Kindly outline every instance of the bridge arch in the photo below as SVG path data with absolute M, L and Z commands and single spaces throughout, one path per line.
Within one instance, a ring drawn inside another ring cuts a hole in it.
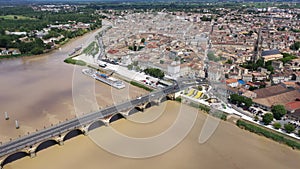
M 41 143 L 36 147 L 35 152 L 36 153 L 50 147 L 55 145 L 59 143 L 55 140 L 53 139 L 49 139 L 51 140 L 47 140 Z
M 117 113 L 113 115 L 112 115 L 109 120 L 109 123 L 111 123 L 120 119 L 125 118 L 121 113 Z
M 131 109 L 128 111 L 128 116 L 132 115 L 140 111 L 137 107 L 135 107 Z
M 88 132 L 93 130 L 102 126 L 105 126 L 105 124 L 102 120 L 99 120 L 95 121 L 88 126 L 87 129 Z
M 146 109 L 152 107 L 154 104 L 154 102 L 152 101 L 150 102 L 145 103 L 144 109 Z
M 0 167 L 2 167 L 7 164 L 12 162 L 18 160 L 27 156 L 29 156 L 29 153 L 28 153 L 24 151 L 19 151 L 21 152 L 17 152 L 12 154 L 8 156 L 2 161 L 0 165 L 2 166 Z
M 76 129 L 72 130 L 66 134 L 63 138 L 63 142 L 64 141 L 68 140 L 79 135 L 83 134 L 85 133 L 81 130 L 79 129 Z
M 167 96 L 162 96 L 164 97 L 160 97 L 158 100 L 159 103 L 161 103 L 168 100 Z

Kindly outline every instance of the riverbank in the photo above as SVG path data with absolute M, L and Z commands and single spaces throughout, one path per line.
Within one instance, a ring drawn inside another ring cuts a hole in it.
M 300 150 L 300 143 L 298 140 L 294 139 L 291 137 L 275 132 L 263 127 L 253 123 L 247 122 L 243 120 L 239 119 L 237 122 L 237 126 L 238 126 L 241 128 L 265 137 L 273 140 L 279 143 L 282 143 L 293 148 Z
M 201 145 L 198 141 L 199 136 L 208 114 L 199 112 L 194 125 L 192 129 L 182 142 L 179 143 L 176 147 L 165 153 L 154 157 L 141 159 L 133 159 L 120 157 L 107 152 L 98 146 L 88 136 L 78 136 L 68 141 L 62 146 L 54 146 L 40 152 L 32 159 L 28 157 L 6 165 L 4 169 L 22 168 L 27 169 L 38 169 L 67 168 L 78 169 L 87 168 L 91 169 L 102 168 L 108 168 L 112 169 L 127 168 L 137 169 L 142 168 L 146 169 L 159 168 L 187 168 L 191 169 L 208 168 L 238 168 L 249 169 L 258 168 L 287 169 L 295 169 L 299 162 L 300 155 L 300 151 L 296 151 L 286 146 L 241 129 L 231 123 L 227 122 L 221 121 L 217 129 L 213 134 L 208 141 Z M 142 138 L 157 135 L 171 126 L 176 118 L 182 105 L 177 102 L 167 101 L 158 106 L 154 106 L 142 113 L 138 113 L 131 116 L 132 120 L 142 120 L 148 116 L 159 115 L 159 118 L 150 123 L 142 124 L 123 119 L 114 122 L 108 127 L 103 127 L 93 130 L 91 134 L 107 138 L 111 138 L 111 133 L 107 132 L 112 128 L 121 133 L 128 136 Z M 191 107 L 182 107 L 186 114 L 196 110 Z

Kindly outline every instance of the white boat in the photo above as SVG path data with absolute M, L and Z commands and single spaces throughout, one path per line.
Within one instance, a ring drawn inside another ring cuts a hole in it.
M 124 82 L 118 79 L 108 76 L 104 74 L 102 74 L 92 69 L 84 69 L 82 70 L 83 74 L 87 75 L 93 78 L 109 85 L 118 89 L 126 88 L 125 87 L 125 86 Z

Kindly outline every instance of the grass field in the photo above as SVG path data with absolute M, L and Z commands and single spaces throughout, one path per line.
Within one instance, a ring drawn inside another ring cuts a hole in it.
M 34 18 L 32 18 L 20 15 L 6 15 L 4 16 L 0 16 L 0 20 L 2 18 L 8 20 L 37 20 Z
M 99 52 L 99 48 L 98 44 L 94 41 L 88 45 L 88 47 L 83 50 L 83 54 L 84 52 L 85 54 L 94 56 Z

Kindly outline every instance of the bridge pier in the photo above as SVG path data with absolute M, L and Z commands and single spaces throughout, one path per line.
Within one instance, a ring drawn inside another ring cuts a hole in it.
M 0 169 L 3 169 L 3 165 L 2 167 L 3 161 L 5 159 L 0 159 Z
M 109 126 L 109 122 L 110 118 L 106 119 L 101 119 L 101 121 L 106 125 L 104 126 Z
M 62 139 L 58 141 L 59 146 L 60 146 L 64 145 L 64 141 Z
M 83 131 L 83 135 L 86 136 L 88 135 L 88 131 L 84 129 L 81 131 Z
M 175 94 L 168 94 L 167 97 L 171 100 L 175 100 Z
M 29 154 L 30 158 L 32 158 L 36 157 L 36 154 L 35 149 L 31 149 L 33 148 L 29 149 Z
M 59 145 L 60 146 L 64 145 L 64 139 L 63 141 L 64 136 L 60 136 L 55 139 L 55 140 Z
M 161 99 L 158 99 L 153 101 L 158 107 L 160 105 L 161 101 Z

